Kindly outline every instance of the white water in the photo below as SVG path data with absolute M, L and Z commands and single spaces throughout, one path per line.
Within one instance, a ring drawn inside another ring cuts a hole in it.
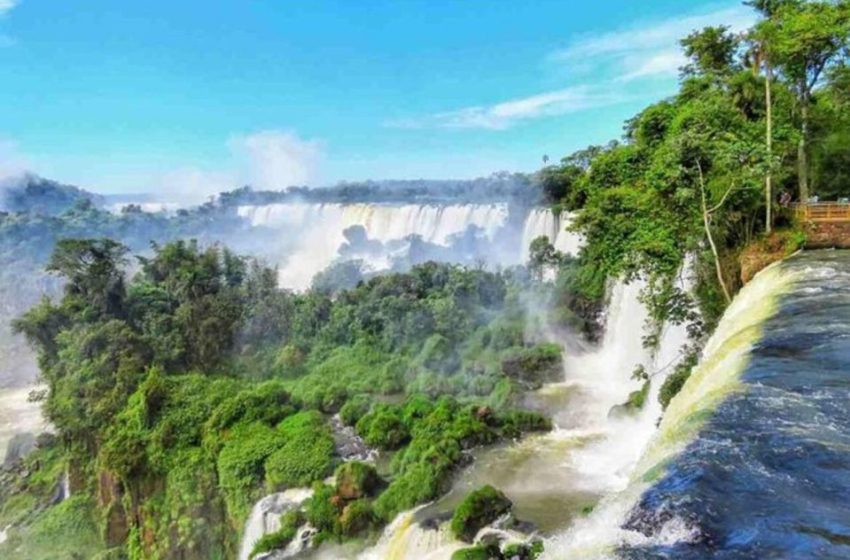
M 667 325 L 663 330 L 659 346 L 654 352 L 644 348 L 641 339 L 648 313 L 638 297 L 645 283 L 638 281 L 628 284 L 619 281 L 613 286 L 609 301 L 605 334 L 598 348 L 578 355 L 566 355 L 564 383 L 543 387 L 539 396 L 560 400 L 560 395 L 568 395 L 564 411 L 553 415 L 557 428 L 549 434 L 528 438 L 509 448 L 495 450 L 509 464 L 489 458 L 489 463 L 459 486 L 479 485 L 485 482 L 494 483 L 516 500 L 531 500 L 531 504 L 515 503 L 517 510 L 548 509 L 573 506 L 583 497 L 605 495 L 620 492 L 629 484 L 630 476 L 655 430 L 662 410 L 658 401 L 658 390 L 678 359 L 687 340 L 685 325 Z M 378 544 L 361 556 L 362 560 L 423 558 L 428 559 L 448 559 L 453 551 L 463 545 L 451 539 L 443 527 L 438 531 L 422 527 L 414 521 L 415 511 L 403 512 L 385 531 Z M 611 415 L 611 409 L 627 401 L 630 393 L 641 388 L 643 382 L 631 378 L 637 365 L 642 365 L 651 376 L 650 391 L 643 409 L 629 414 Z M 690 289 L 690 264 L 685 265 L 686 272 L 679 280 L 683 289 Z M 536 217 L 538 232 L 551 225 L 542 213 Z M 569 524 L 569 513 L 564 517 Z
M 492 242 L 510 226 L 510 210 L 508 204 L 457 204 L 441 205 L 357 203 L 343 204 L 280 203 L 260 206 L 240 206 L 237 213 L 255 227 L 261 226 L 281 230 L 282 246 L 288 247 L 278 257 L 281 264 L 279 278 L 281 286 L 294 289 L 306 289 L 314 275 L 328 266 L 338 257 L 340 247 L 346 242 L 343 232 L 351 226 L 362 226 L 369 240 L 383 243 L 398 242 L 412 235 L 420 236 L 426 242 L 446 247 L 450 245 L 452 237 L 465 232 L 471 225 L 479 228 L 486 239 Z M 569 214 L 555 215 L 548 209 L 532 209 L 524 219 L 521 235 L 508 235 L 506 243 L 499 243 L 499 248 L 481 256 L 481 260 L 491 265 L 511 265 L 525 262 L 528 256 L 528 246 L 535 237 L 546 236 L 562 252 L 577 255 L 581 244 L 581 236 L 565 230 L 573 217 Z M 359 255 L 373 271 L 379 271 L 390 267 L 389 255 L 380 253 Z M 509 244 L 511 238 L 516 248 L 506 249 L 502 245 Z
M 269 495 L 258 501 L 254 506 L 245 525 L 240 546 L 238 560 L 249 560 L 251 552 L 259 539 L 266 534 L 276 532 L 281 528 L 280 518 L 283 513 L 299 506 L 312 495 L 312 490 L 305 488 L 297 488 Z
M 39 403 L 29 402 L 28 397 L 30 392 L 36 388 L 31 387 L 16 389 L 0 390 L 0 465 L 5 458 L 9 442 L 15 434 L 28 433 L 36 435 L 48 429 L 48 425 L 42 418 Z
M 436 560 L 448 559 L 452 553 L 466 545 L 453 539 L 444 526 L 437 530 L 425 530 L 417 525 L 414 518 L 417 511 L 427 506 L 420 507 L 400 514 L 387 526 L 377 544 L 359 556 L 359 560 L 380 560 L 401 559 Z
M 526 262 L 529 255 L 529 246 L 534 239 L 541 236 L 546 236 L 558 251 L 577 257 L 582 244 L 581 235 L 567 230 L 574 217 L 569 213 L 564 212 L 560 216 L 556 216 L 550 209 L 538 208 L 530 211 L 524 223 L 520 252 L 520 262 Z
M 621 528 L 628 514 L 646 488 L 663 473 L 663 463 L 683 449 L 692 438 L 700 424 L 700 412 L 712 410 L 725 395 L 736 389 L 739 375 L 748 363 L 750 351 L 760 336 L 759 326 L 775 312 L 777 298 L 792 280 L 774 267 L 761 273 L 738 294 L 705 347 L 702 360 L 680 393 L 671 401 L 658 430 L 647 426 L 633 437 L 641 440 L 640 445 L 630 442 L 630 437 L 614 438 L 629 448 L 628 455 L 638 450 L 638 455 L 628 468 L 616 477 L 626 485 L 611 493 L 596 507 L 591 515 L 576 522 L 568 530 L 546 541 L 544 559 L 591 559 L 612 558 L 616 547 L 626 544 L 636 545 L 646 543 L 648 538 L 641 534 Z M 670 519 L 652 540 L 657 544 L 670 544 L 693 539 L 693 530 L 682 519 Z M 661 352 L 656 362 L 664 366 L 666 358 Z M 679 335 L 665 332 L 665 338 L 675 340 Z M 658 401 L 654 393 L 649 402 Z M 654 414 L 647 408 L 645 415 Z
M 470 226 L 480 227 L 487 239 L 492 239 L 509 218 L 507 204 L 424 205 L 406 204 L 400 205 L 355 203 L 351 204 L 330 203 L 326 204 L 285 203 L 260 206 L 243 206 L 238 208 L 238 214 L 250 221 L 251 225 L 287 230 L 287 235 L 296 237 L 295 249 L 286 259 L 286 264 L 280 269 L 280 282 L 282 286 L 297 289 L 307 288 L 314 275 L 325 268 L 337 257 L 340 246 L 345 242 L 344 231 L 351 226 L 363 226 L 369 239 L 384 243 L 403 239 L 411 235 L 419 235 L 425 242 L 448 246 L 451 236 L 462 233 Z M 387 267 L 386 259 L 368 262 L 376 271 Z

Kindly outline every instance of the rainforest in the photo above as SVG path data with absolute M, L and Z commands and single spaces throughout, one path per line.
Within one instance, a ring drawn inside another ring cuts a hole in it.
M 676 86 L 626 119 L 619 137 L 522 171 L 499 171 L 474 179 L 356 180 L 327 186 L 249 182 L 189 203 L 165 192 L 130 194 L 76 187 L 20 169 L 0 177 L 0 555 L 12 559 L 182 560 L 318 558 L 473 560 L 708 558 L 845 558 L 850 556 L 850 514 L 843 498 L 850 489 L 849 415 L 850 243 L 850 3 L 845 0 L 755 0 L 737 8 L 746 24 L 691 18 L 675 42 Z M 490 113 L 478 106 L 434 117 L 449 129 L 475 125 L 504 136 L 515 134 L 505 117 L 527 105 L 515 100 Z M 595 43 L 587 64 L 609 51 Z M 417 131 L 426 125 L 406 120 L 398 128 Z

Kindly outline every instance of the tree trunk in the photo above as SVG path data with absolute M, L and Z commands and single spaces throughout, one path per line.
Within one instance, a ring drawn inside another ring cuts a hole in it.
M 766 72 L 765 88 L 766 110 L 766 140 L 767 152 L 769 160 L 769 166 L 765 180 L 766 223 L 765 228 L 766 233 L 770 234 L 772 230 L 772 203 L 773 199 L 772 188 L 772 155 L 773 133 L 772 129 L 773 125 L 772 120 L 772 67 L 769 59 L 766 58 L 765 62 Z
M 801 137 L 798 146 L 798 179 L 800 202 L 804 203 L 808 201 L 810 195 L 809 190 L 808 163 L 807 144 L 809 128 L 809 101 L 808 96 L 805 96 L 801 104 Z
M 731 303 L 731 296 L 724 279 L 718 251 L 712 235 L 710 226 L 711 218 L 707 203 L 704 181 L 701 167 L 698 163 L 701 194 L 702 210 L 704 227 L 708 241 L 714 257 L 715 267 L 718 282 L 722 290 L 727 304 Z

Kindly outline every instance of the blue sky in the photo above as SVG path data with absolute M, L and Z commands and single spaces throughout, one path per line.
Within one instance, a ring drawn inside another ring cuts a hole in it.
M 28 171 L 105 192 L 157 190 L 178 194 L 210 193 L 249 182 L 261 187 L 282 187 L 292 183 L 322 185 L 345 179 L 474 177 L 502 169 L 527 171 L 538 167 L 543 153 L 556 159 L 576 149 L 620 136 L 623 121 L 649 102 L 674 92 L 680 58 L 676 40 L 694 28 L 722 23 L 741 29 L 754 18 L 738 1 L 602 0 L 597 2 L 490 0 L 230 1 L 0 0 L 0 175 Z

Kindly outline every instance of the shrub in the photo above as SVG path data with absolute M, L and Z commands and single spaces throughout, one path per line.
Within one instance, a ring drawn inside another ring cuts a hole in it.
M 402 420 L 398 407 L 387 405 L 378 405 L 359 420 L 356 426 L 357 431 L 368 445 L 386 450 L 392 450 L 397 449 L 409 439 L 410 435 L 407 428 Z
M 264 464 L 267 458 L 283 444 L 283 437 L 280 432 L 260 422 L 240 425 L 231 432 L 218 457 L 218 466 L 219 484 L 224 492 L 229 509 L 236 518 L 240 519 L 247 515 L 252 500 L 253 490 L 259 486 L 265 474 Z
M 562 351 L 559 345 L 551 343 L 543 343 L 530 348 L 524 348 L 509 350 L 502 358 L 502 370 L 503 374 L 530 388 L 536 389 L 542 386 L 545 382 L 559 380 L 563 377 L 562 360 Z
M 359 394 L 348 400 L 340 409 L 339 414 L 344 425 L 353 426 L 364 416 L 368 413 L 372 403 L 371 397 L 366 394 Z
M 451 560 L 497 560 L 503 557 L 500 552 L 497 545 L 479 545 L 477 546 L 460 549 L 454 552 L 451 557 Z
M 336 498 L 334 488 L 320 482 L 316 482 L 313 487 L 314 492 L 312 497 L 305 502 L 305 511 L 307 521 L 321 533 L 325 533 L 319 539 L 340 534 L 339 518 L 341 513 L 339 505 L 340 501 Z
M 270 488 L 275 489 L 308 485 L 314 481 L 323 479 L 333 471 L 335 447 L 331 432 L 320 413 L 313 411 L 304 411 L 291 416 L 283 421 L 276 430 L 282 440 L 281 446 L 269 455 L 265 463 L 266 482 Z
M 491 486 L 487 485 L 469 494 L 457 507 L 452 517 L 450 525 L 452 532 L 456 538 L 467 542 L 471 542 L 480 529 L 491 523 L 512 509 L 512 503 L 503 493 Z
M 447 474 L 447 470 L 423 462 L 416 464 L 405 470 L 405 472 L 394 479 L 387 489 L 374 502 L 375 513 L 385 521 L 390 521 L 400 512 L 411 508 L 417 505 L 434 499 L 439 496 L 445 485 Z

